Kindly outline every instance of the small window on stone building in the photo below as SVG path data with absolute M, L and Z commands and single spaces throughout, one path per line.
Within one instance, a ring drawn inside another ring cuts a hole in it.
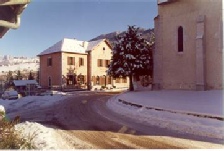
M 116 83 L 120 83 L 121 78 L 116 78 Z
M 111 80 L 112 82 L 112 80 L 111 76 L 108 76 L 108 81 L 107 79 L 108 83 L 108 84 L 112 84 Z
M 75 65 L 75 57 L 67 57 L 67 65 Z
M 79 66 L 84 66 L 84 58 L 79 58 Z
M 98 67 L 103 67 L 103 60 L 102 59 L 98 59 Z
M 52 66 L 52 59 L 53 58 L 49 57 L 47 59 L 47 66 Z
M 50 88 L 52 84 L 51 81 L 51 77 L 48 77 L 48 85 Z
M 79 75 L 78 78 L 78 83 L 80 84 L 84 84 L 84 75 Z
M 110 60 L 105 60 L 105 67 L 108 67 L 110 64 Z
M 122 77 L 122 83 L 127 83 L 127 77 Z
M 183 28 L 184 27 L 180 26 L 178 28 L 178 52 L 183 52 Z
M 100 77 L 98 75 L 96 78 L 96 84 L 99 85 L 100 83 Z
M 103 50 L 105 50 L 105 47 L 103 47 Z

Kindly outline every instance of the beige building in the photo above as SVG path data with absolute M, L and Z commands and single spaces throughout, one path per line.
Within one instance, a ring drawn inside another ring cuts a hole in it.
M 45 88 L 86 88 L 94 90 L 97 89 L 106 88 L 110 89 L 111 88 L 128 87 L 127 79 L 114 79 L 106 74 L 107 66 L 109 65 L 112 53 L 111 47 L 108 41 L 104 39 L 89 42 L 85 41 L 79 41 L 75 39 L 69 39 L 65 38 L 57 43 L 51 47 L 42 52 L 38 55 L 40 58 L 40 85 Z
M 155 34 L 156 36 L 154 58 L 154 66 L 153 89 L 173 89 L 196 90 L 200 90 L 223 89 L 223 6 L 222 0 L 158 0 L 158 15 L 155 19 Z

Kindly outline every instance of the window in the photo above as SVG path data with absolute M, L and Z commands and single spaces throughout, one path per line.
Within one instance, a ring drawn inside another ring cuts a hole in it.
M 105 47 L 103 47 L 103 50 L 105 50 Z
M 75 65 L 75 57 L 67 57 L 67 65 Z
M 126 77 L 122 77 L 122 83 L 127 83 L 127 78 Z
M 48 77 L 48 85 L 50 88 L 52 84 L 51 81 L 51 77 Z
M 76 83 L 75 81 L 76 77 L 73 75 L 67 75 L 67 85 L 72 85 Z
M 110 64 L 110 60 L 105 60 L 105 67 L 108 67 Z
M 47 66 L 52 66 L 52 59 L 53 58 L 49 57 L 47 59 Z
M 183 27 L 181 26 L 179 27 L 178 28 L 178 52 L 183 52 Z
M 108 84 L 112 84 L 112 81 L 111 83 L 112 79 L 110 75 L 108 78 Z
M 98 59 L 98 67 L 103 67 L 103 60 L 102 59 Z
M 120 78 L 116 78 L 116 83 L 120 83 Z
M 84 84 L 84 75 L 79 75 L 78 78 L 78 83 L 81 84 L 79 85 Z
M 79 66 L 84 66 L 84 58 L 79 58 Z
M 100 77 L 98 75 L 96 78 L 96 84 L 99 85 L 100 83 Z

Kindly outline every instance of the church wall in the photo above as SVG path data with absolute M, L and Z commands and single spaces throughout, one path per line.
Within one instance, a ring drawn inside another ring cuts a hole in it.
M 156 49 L 154 53 L 154 84 L 160 84 L 160 88 L 167 89 L 179 89 L 196 90 L 196 83 L 201 80 L 199 79 L 203 74 L 205 89 L 220 89 L 222 86 L 222 31 L 222 18 L 222 9 L 221 0 L 214 1 L 212 0 L 179 0 L 175 2 L 163 5 L 158 5 L 158 15 L 155 19 L 156 45 Z M 197 19 L 205 14 L 204 25 L 204 35 L 201 41 L 202 45 L 201 46 L 203 50 L 204 60 L 204 64 L 198 64 L 196 58 L 198 51 L 198 41 L 196 44 L 196 38 L 202 27 L 197 26 Z M 179 25 L 183 27 L 183 52 L 178 52 L 178 38 L 177 33 Z M 204 66 L 204 71 L 196 75 L 196 71 L 199 69 L 203 69 Z

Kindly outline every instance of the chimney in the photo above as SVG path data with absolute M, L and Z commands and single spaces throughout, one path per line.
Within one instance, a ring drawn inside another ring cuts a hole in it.
M 87 48 L 88 42 L 87 41 L 83 41 L 83 47 L 86 48 Z

